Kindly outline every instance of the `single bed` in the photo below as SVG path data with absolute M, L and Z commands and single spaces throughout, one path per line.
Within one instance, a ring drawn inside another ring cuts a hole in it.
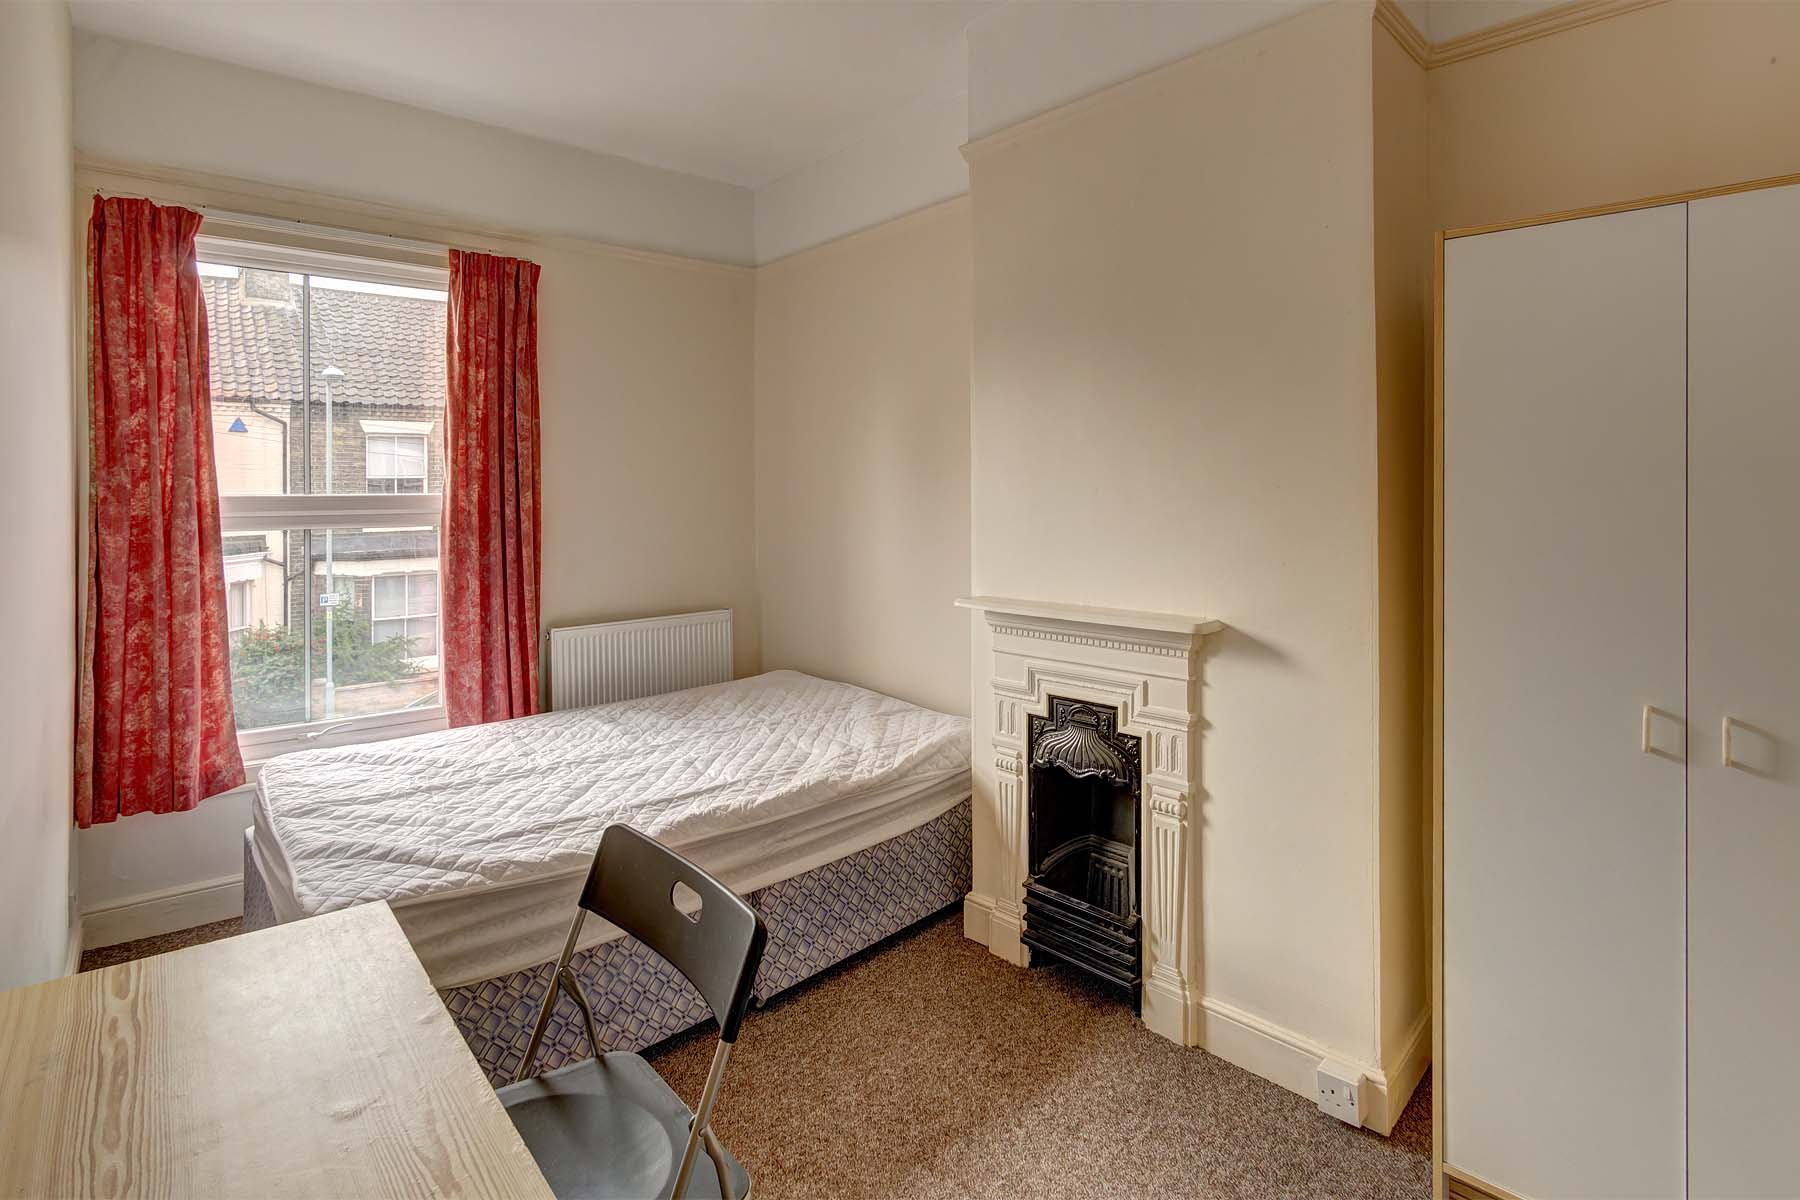
M 780 670 L 744 680 L 630 701 L 359 746 L 302 752 L 267 763 L 260 776 L 246 843 L 246 928 L 256 928 L 380 899 L 388 901 L 478 1059 L 497 1083 L 515 1075 L 599 833 L 609 822 L 624 821 L 692 858 L 749 899 L 769 923 L 770 943 L 756 988 L 759 1002 L 962 898 L 969 888 L 969 722 L 853 686 Z M 662 961 L 616 929 L 591 921 L 575 965 L 594 998 L 605 1049 L 642 1049 L 704 1019 L 705 1005 Z M 561 1006 L 538 1065 L 546 1070 L 589 1053 L 571 1006 Z

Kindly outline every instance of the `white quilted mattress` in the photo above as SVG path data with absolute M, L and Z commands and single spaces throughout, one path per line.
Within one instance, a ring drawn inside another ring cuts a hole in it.
M 866 690 L 785 670 L 747 679 L 648 698 L 352 747 L 303 751 L 270 761 L 261 771 L 254 807 L 253 853 L 281 921 L 380 899 L 389 901 L 436 986 L 444 988 L 500 975 L 556 957 L 601 830 L 622 820 L 682 852 L 741 892 L 766 886 L 934 820 L 969 796 L 970 722 Z M 618 933 L 590 919 L 586 945 Z

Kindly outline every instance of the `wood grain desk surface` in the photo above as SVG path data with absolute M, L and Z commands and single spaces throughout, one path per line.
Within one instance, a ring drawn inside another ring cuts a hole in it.
M 549 1197 L 550 1190 L 439 999 L 386 904 L 376 903 L 0 994 L 0 1197 L 375 1197 L 398 1196 Z

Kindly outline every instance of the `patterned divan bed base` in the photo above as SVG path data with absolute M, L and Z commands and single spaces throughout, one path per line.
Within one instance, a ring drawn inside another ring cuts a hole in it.
M 964 898 L 971 885 L 971 806 L 968 800 L 925 825 L 750 894 L 748 900 L 763 918 L 770 936 L 754 990 L 758 1004 Z M 665 961 L 628 935 L 577 953 L 571 963 L 593 1006 L 597 1029 L 605 1050 L 641 1050 L 708 1020 L 710 1012 L 702 998 Z M 549 962 L 439 993 L 479 1063 L 496 1087 L 517 1077 L 554 965 Z M 579 1014 L 565 997 L 553 1014 L 535 1067 L 545 1071 L 591 1056 Z M 252 859 L 248 832 L 245 844 L 245 929 L 253 930 L 276 924 L 266 885 Z

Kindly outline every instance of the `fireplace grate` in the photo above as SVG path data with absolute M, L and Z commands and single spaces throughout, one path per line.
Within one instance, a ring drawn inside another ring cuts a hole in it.
M 1140 997 L 1142 942 L 1138 909 L 1137 816 L 1139 789 L 1138 738 L 1116 733 L 1117 711 L 1052 696 L 1047 716 L 1030 718 L 1028 804 L 1030 816 L 1030 865 L 1025 886 L 1025 919 L 1022 939 L 1036 954 L 1066 962 L 1128 993 L 1135 1006 Z

